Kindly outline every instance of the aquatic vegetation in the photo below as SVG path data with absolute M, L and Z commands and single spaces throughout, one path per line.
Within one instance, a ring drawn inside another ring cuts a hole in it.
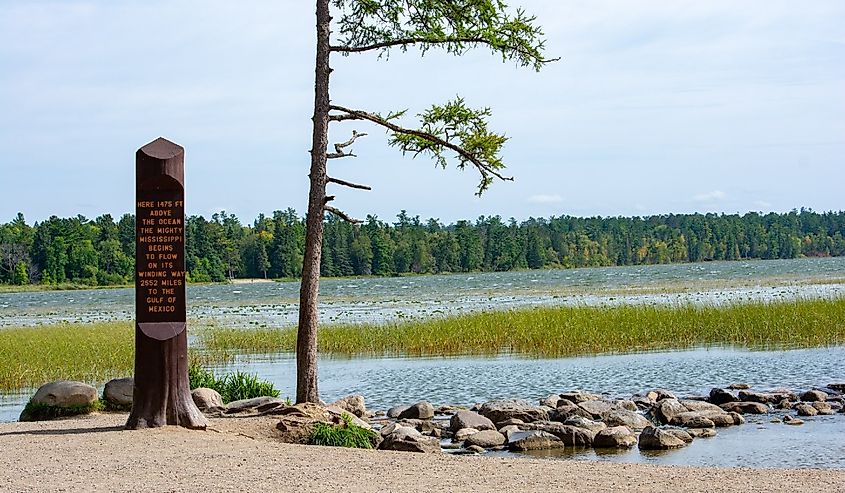
M 220 394 L 224 403 L 245 399 L 267 396 L 278 397 L 280 393 L 271 382 L 259 380 L 257 376 L 238 371 L 219 378 L 211 371 L 196 365 L 190 365 L 189 370 L 190 389 L 203 387 L 215 390 Z
M 717 306 L 687 305 L 650 305 L 541 307 L 465 314 L 448 317 L 395 321 L 390 323 L 363 325 L 325 325 L 318 334 L 319 351 L 324 354 L 345 356 L 398 354 L 416 356 L 482 355 L 510 353 L 545 357 L 608 353 L 636 352 L 720 345 L 762 349 L 789 347 L 812 347 L 845 344 L 845 299 L 756 302 Z M 266 353 L 290 352 L 295 349 L 296 332 L 294 328 L 244 330 L 213 327 L 199 335 L 202 346 L 209 352 Z
M 86 324 L 59 324 L 46 326 L 7 328 L 0 330 L 0 390 L 16 390 L 36 387 L 50 381 L 64 379 L 88 382 L 103 382 L 111 378 L 131 375 L 134 367 L 134 331 L 132 322 L 99 322 Z
M 309 438 L 309 443 L 313 445 L 318 445 L 369 449 L 374 448 L 377 436 L 375 432 L 358 426 L 353 423 L 350 415 L 344 413 L 342 416 L 344 423 L 338 427 L 327 423 L 316 423 L 314 429 Z

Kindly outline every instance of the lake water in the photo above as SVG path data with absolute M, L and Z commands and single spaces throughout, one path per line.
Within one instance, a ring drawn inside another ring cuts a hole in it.
M 477 273 L 411 277 L 326 280 L 321 282 L 320 315 L 321 321 L 350 323 L 383 321 L 406 317 L 424 317 L 472 311 L 539 305 L 586 305 L 632 303 L 721 303 L 748 300 L 790 299 L 800 297 L 828 297 L 845 295 L 845 257 L 764 261 L 710 262 L 706 263 L 490 273 Z M 251 325 L 288 326 L 296 324 L 299 283 L 255 282 L 254 283 L 188 286 L 188 316 L 193 321 L 212 320 L 222 325 L 247 327 Z M 0 326 L 33 325 L 66 321 L 128 320 L 134 317 L 134 289 L 102 289 L 96 290 L 0 294 Z
M 326 402 L 355 392 L 366 396 L 369 409 L 381 409 L 425 399 L 437 404 L 469 405 L 496 398 L 538 399 L 553 393 L 579 388 L 613 397 L 626 397 L 655 387 L 667 388 L 681 395 L 702 393 L 737 382 L 749 383 L 757 390 L 785 387 L 800 390 L 845 380 L 845 347 L 775 351 L 752 351 L 729 348 L 703 348 L 685 351 L 552 359 L 523 358 L 514 356 L 437 358 L 390 358 L 320 359 L 320 392 Z M 361 322 L 432 316 L 476 310 L 550 304 L 689 303 L 717 304 L 740 301 L 845 296 L 845 258 L 833 258 L 673 265 L 386 278 L 327 280 L 321 283 L 321 317 L 322 321 Z M 845 467 L 845 416 L 808 418 L 801 428 L 769 423 L 769 417 L 749 418 L 748 425 L 720 430 L 717 438 L 696 440 L 690 447 L 665 453 L 641 453 L 637 449 L 611 454 L 590 450 L 557 452 L 540 456 L 633 462 L 714 466 L 789 467 Z M 222 325 L 249 327 L 258 324 L 285 326 L 295 323 L 298 283 L 258 283 L 188 287 L 189 318 L 194 321 L 213 320 Z M 0 294 L 0 326 L 33 325 L 51 322 L 132 319 L 134 297 L 131 289 Z M 217 368 L 218 373 L 241 369 L 271 380 L 285 397 L 295 394 L 295 360 L 289 355 L 239 357 L 233 365 Z M 29 393 L 25 395 L 0 396 L 0 421 L 15 421 Z

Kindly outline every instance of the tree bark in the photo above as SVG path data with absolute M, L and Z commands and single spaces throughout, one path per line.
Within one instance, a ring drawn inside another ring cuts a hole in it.
M 306 238 L 300 294 L 299 319 L 297 338 L 297 387 L 296 402 L 319 402 L 317 375 L 317 302 L 319 287 L 325 199 L 329 112 L 329 79 L 331 70 L 329 65 L 330 47 L 330 22 L 329 0 L 317 0 L 316 20 L 317 44 L 315 75 L 315 93 L 310 175 L 310 186 L 306 228 Z

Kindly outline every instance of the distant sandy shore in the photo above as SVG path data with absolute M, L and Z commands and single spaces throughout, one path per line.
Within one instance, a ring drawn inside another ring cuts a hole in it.
M 560 491 L 703 492 L 747 492 L 840 491 L 845 482 L 845 471 L 716 469 L 553 460 L 436 455 L 289 445 L 274 440 L 274 418 L 213 419 L 210 431 L 200 432 L 171 427 L 140 431 L 123 431 L 126 415 L 101 415 L 76 419 L 38 423 L 0 423 L 0 491 L 18 492 L 147 491 L 287 491 L 306 492 L 329 491 L 369 492 L 463 491 L 546 492 Z

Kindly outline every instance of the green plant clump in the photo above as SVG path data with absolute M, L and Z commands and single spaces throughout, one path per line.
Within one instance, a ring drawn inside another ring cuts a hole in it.
M 317 423 L 309 438 L 309 443 L 313 445 L 318 445 L 342 447 L 371 449 L 375 447 L 377 436 L 375 432 L 358 426 L 352 423 L 351 416 L 344 413 L 342 416 L 344 423 L 337 426 L 326 423 Z
M 193 364 L 189 369 L 190 388 L 209 388 L 218 392 L 221 396 L 224 403 L 263 396 L 278 397 L 280 393 L 271 382 L 259 380 L 257 376 L 239 371 L 219 378 L 211 371 Z
M 52 406 L 44 404 L 35 403 L 30 400 L 27 404 L 19 417 L 19 421 L 23 422 L 40 421 L 50 420 L 65 417 L 81 415 L 103 410 L 105 407 L 102 401 L 98 400 L 89 405 L 63 407 L 59 406 Z

